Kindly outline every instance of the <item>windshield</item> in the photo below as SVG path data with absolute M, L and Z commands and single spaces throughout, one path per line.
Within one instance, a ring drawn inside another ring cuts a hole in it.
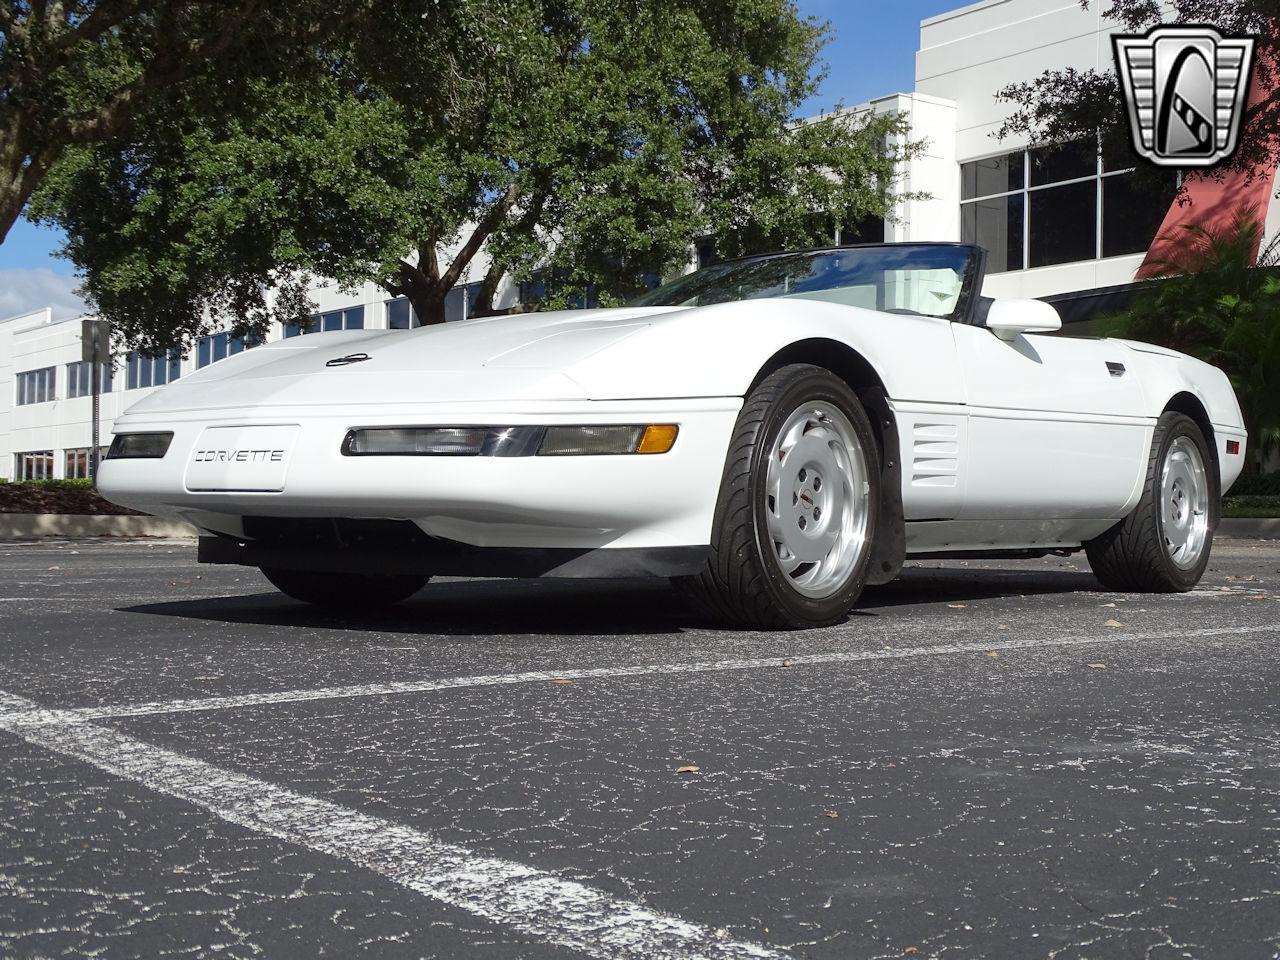
M 778 298 L 811 299 L 883 311 L 908 313 L 950 318 L 960 309 L 975 250 L 961 245 L 891 244 L 766 256 L 713 265 L 659 287 L 632 301 L 630 306 L 699 306 L 749 299 Z

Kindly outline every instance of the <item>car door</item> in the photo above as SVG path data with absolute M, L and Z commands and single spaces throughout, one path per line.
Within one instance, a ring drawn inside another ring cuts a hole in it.
M 1116 518 L 1126 506 L 1145 468 L 1152 427 L 1144 412 L 1143 393 L 1135 372 L 1128 369 L 1129 349 L 1115 341 L 1070 338 L 1059 335 L 1022 334 L 1006 341 L 987 328 L 955 322 L 952 328 L 965 387 L 969 415 L 964 502 L 958 520 Z

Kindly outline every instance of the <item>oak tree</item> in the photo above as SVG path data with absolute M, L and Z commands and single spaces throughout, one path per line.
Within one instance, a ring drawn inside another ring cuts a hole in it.
M 181 90 L 194 77 L 215 81 L 220 95 L 207 107 L 212 108 L 248 79 L 286 75 L 327 35 L 351 30 L 380 7 L 374 0 L 124 0 L 0 0 L 0 243 L 42 180 L 71 146 L 102 143 L 127 132 L 142 114 Z
M 370 281 L 411 301 L 422 323 L 443 321 L 446 295 L 460 281 L 479 282 L 478 309 L 487 311 L 504 272 L 526 280 L 539 270 L 560 281 L 561 296 L 591 288 L 613 303 L 686 262 L 692 241 L 710 235 L 725 256 L 829 240 L 832 222 L 850 224 L 890 210 L 897 159 L 914 151 L 902 118 L 833 116 L 797 124 L 796 112 L 820 81 L 825 25 L 799 15 L 790 0 L 625 0 L 607 5 L 585 0 L 455 0 L 447 20 L 425 31 L 406 21 L 368 45 L 337 34 L 314 44 L 312 67 L 246 85 L 240 100 L 217 112 L 200 109 L 210 87 L 199 82 L 107 141 L 75 149 L 64 158 L 33 202 L 31 213 L 67 230 L 67 255 L 84 272 L 86 293 L 132 342 L 154 348 L 188 341 L 214 325 L 260 331 L 269 319 L 306 308 L 297 291 L 307 277 L 327 277 L 348 288 Z

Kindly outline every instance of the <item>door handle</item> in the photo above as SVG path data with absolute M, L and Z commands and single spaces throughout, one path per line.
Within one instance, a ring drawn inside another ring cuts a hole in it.
M 1112 377 L 1123 377 L 1126 371 L 1124 364 L 1120 363 L 1107 361 L 1106 366 L 1109 372 Z

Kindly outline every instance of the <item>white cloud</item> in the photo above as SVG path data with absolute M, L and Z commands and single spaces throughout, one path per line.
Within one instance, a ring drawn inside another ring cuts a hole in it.
M 33 268 L 23 269 L 0 269 L 0 318 L 12 317 L 51 306 L 55 320 L 77 316 L 88 311 L 87 305 L 73 292 L 79 282 L 77 278 L 55 272 L 47 268 Z

